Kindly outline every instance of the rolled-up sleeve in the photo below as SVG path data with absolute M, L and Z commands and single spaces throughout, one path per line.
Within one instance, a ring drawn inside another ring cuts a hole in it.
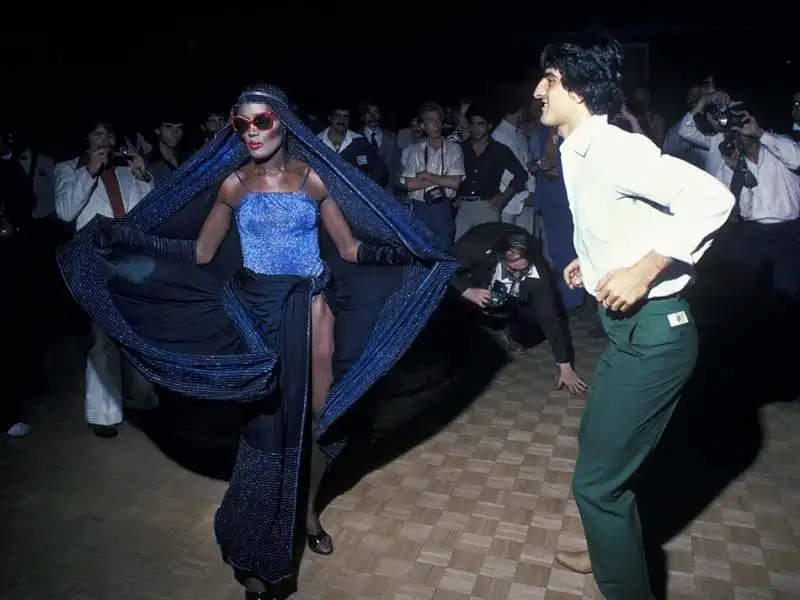
M 447 144 L 446 150 L 446 160 L 447 164 L 443 174 L 449 176 L 459 176 L 463 177 L 465 175 L 464 158 L 462 148 L 457 144 Z
M 412 145 L 404 150 L 401 156 L 401 160 L 403 168 L 401 175 L 402 183 L 405 184 L 405 179 L 415 177 L 417 173 L 421 170 L 418 157 L 419 153 L 416 145 Z

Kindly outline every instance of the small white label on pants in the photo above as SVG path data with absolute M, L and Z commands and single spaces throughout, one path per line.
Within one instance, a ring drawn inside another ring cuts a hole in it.
M 669 323 L 671 327 L 675 327 L 683 325 L 689 323 L 689 319 L 685 311 L 679 311 L 679 312 L 668 314 L 667 317 Z

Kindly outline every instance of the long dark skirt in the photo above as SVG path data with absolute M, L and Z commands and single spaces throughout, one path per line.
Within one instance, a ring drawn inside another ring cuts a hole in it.
M 427 301 L 423 291 L 430 276 L 424 267 L 361 267 L 332 259 L 333 280 L 259 275 L 241 268 L 226 282 L 225 277 L 231 269 L 222 252 L 220 262 L 208 268 L 199 268 L 145 247 L 112 246 L 114 250 L 97 252 L 97 262 L 105 280 L 109 299 L 137 342 L 123 342 L 123 349 L 148 377 L 167 388 L 191 396 L 262 403 L 261 414 L 245 426 L 231 482 L 216 516 L 215 533 L 224 557 L 240 573 L 249 573 L 286 594 L 295 583 L 297 558 L 301 549 L 298 521 L 305 503 L 301 481 L 310 422 L 308 393 L 310 380 L 311 302 L 315 293 L 324 293 L 336 316 L 334 369 L 336 382 L 313 432 L 328 454 L 335 458 L 346 441 L 331 425 L 389 370 L 410 345 L 428 315 L 418 305 Z M 380 319 L 384 314 L 400 315 L 406 326 L 384 331 Z M 114 227 L 103 226 L 105 236 L 114 235 Z M 236 263 L 238 247 L 230 251 Z M 418 293 L 420 301 L 408 301 Z
M 231 159 L 229 144 L 201 164 L 190 164 L 172 186 L 157 189 L 121 223 L 144 234 L 132 248 L 121 234 L 114 244 L 116 222 L 96 218 L 59 252 L 59 264 L 72 295 L 98 325 L 117 341 L 135 366 L 150 380 L 183 396 L 231 402 L 249 402 L 262 413 L 245 427 L 230 487 L 219 510 L 215 528 L 222 551 L 230 563 L 270 584 L 292 583 L 296 573 L 294 560 L 302 547 L 291 534 L 301 529 L 297 524 L 304 441 L 311 424 L 308 414 L 310 303 L 314 293 L 325 293 L 336 316 L 334 368 L 336 379 L 325 407 L 314 424 L 314 435 L 332 458 L 344 448 L 345 435 L 337 425 L 342 417 L 406 352 L 440 301 L 456 264 L 429 243 L 430 235 L 380 197 L 380 192 L 326 170 L 341 208 L 359 239 L 408 246 L 422 261 L 407 267 L 362 267 L 331 262 L 332 280 L 326 289 L 323 281 L 288 277 L 263 277 L 242 271 L 240 239 L 233 228 L 210 265 L 201 268 L 166 255 L 153 236 L 194 240 L 218 194 L 214 185 L 192 198 L 186 194 L 210 165 Z

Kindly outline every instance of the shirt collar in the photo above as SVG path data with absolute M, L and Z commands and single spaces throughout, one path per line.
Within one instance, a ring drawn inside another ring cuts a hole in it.
M 352 143 L 353 139 L 363 136 L 348 129 L 339 148 L 337 148 L 330 139 L 329 135 L 330 127 L 328 127 L 316 137 L 320 138 L 328 147 L 338 152 L 341 152 Z
M 435 149 L 431 147 L 428 143 L 427 138 L 423 138 L 421 142 L 423 150 L 424 149 L 429 147 L 431 152 L 440 152 L 445 149 L 445 147 L 449 142 L 443 135 L 442 140 L 442 145 L 439 149 Z
M 561 152 L 572 151 L 582 156 L 586 155 L 593 141 L 609 126 L 607 115 L 593 115 L 566 138 L 561 145 Z
M 523 276 L 517 280 L 512 280 L 507 274 L 502 260 L 498 260 L 495 269 L 495 278 L 510 284 L 518 284 L 530 278 L 533 274 L 536 266 L 531 262 L 529 267 Z

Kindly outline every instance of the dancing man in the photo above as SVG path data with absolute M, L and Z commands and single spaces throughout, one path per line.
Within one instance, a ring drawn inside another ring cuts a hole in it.
M 600 317 L 610 342 L 599 360 L 580 427 L 579 453 L 573 480 L 573 491 L 586 533 L 588 553 L 559 554 L 558 561 L 577 572 L 593 571 L 599 588 L 608 600 L 641 600 L 652 598 L 636 501 L 630 482 L 656 445 L 669 420 L 696 362 L 698 336 L 689 306 L 681 294 L 693 275 L 693 265 L 707 248 L 709 237 L 726 222 L 734 203 L 731 193 L 715 179 L 685 162 L 663 154 L 646 136 L 624 132 L 607 121 L 623 107 L 621 48 L 615 41 L 588 36 L 547 46 L 541 57 L 544 74 L 533 95 L 542 102 L 542 124 L 556 127 L 565 139 L 561 147 L 563 175 L 574 223 L 574 238 L 577 257 L 563 271 L 569 287 L 583 287 L 597 299 Z

